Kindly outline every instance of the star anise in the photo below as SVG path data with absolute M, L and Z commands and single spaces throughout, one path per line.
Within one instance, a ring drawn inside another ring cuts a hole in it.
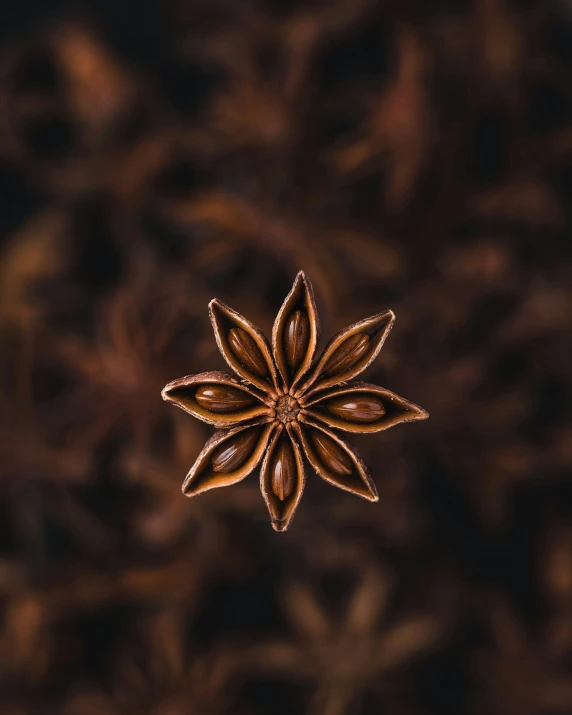
M 311 284 L 304 272 L 299 273 L 275 320 L 272 336 L 272 349 L 259 329 L 241 315 L 214 298 L 209 305 L 210 316 L 218 346 L 224 358 L 240 379 L 222 372 L 208 372 L 176 379 L 163 389 L 162 396 L 192 415 L 221 429 L 210 438 L 185 479 L 182 489 L 185 495 L 194 496 L 212 488 L 234 484 L 245 478 L 261 462 L 260 485 L 275 530 L 284 531 L 289 527 L 303 492 L 305 481 L 303 454 L 318 474 L 329 483 L 371 501 L 378 501 L 376 488 L 361 458 L 334 430 L 357 433 L 378 432 L 400 423 L 428 418 L 426 411 L 388 390 L 372 384 L 347 382 L 367 368 L 377 356 L 394 322 L 394 313 L 386 311 L 351 325 L 332 338 L 318 360 L 314 361 L 319 335 L 318 316 Z

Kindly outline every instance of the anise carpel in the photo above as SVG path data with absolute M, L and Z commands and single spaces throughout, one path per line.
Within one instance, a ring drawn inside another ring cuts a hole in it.
M 238 378 L 222 372 L 207 372 L 174 380 L 163 389 L 162 396 L 195 417 L 220 429 L 206 443 L 183 483 L 183 493 L 193 497 L 212 488 L 234 484 L 242 480 L 261 463 L 260 486 L 275 530 L 284 531 L 289 527 L 303 492 L 305 481 L 304 456 L 316 472 L 329 483 L 371 501 L 378 500 L 376 488 L 365 466 L 356 451 L 337 434 L 335 430 L 357 433 L 379 432 L 400 423 L 428 418 L 427 411 L 379 386 L 349 381 L 367 368 L 377 356 L 394 322 L 394 313 L 387 311 L 355 323 L 334 336 L 318 359 L 314 361 L 319 335 L 318 316 L 311 284 L 305 273 L 300 271 L 274 322 L 271 347 L 258 328 L 242 316 L 215 299 L 208 306 L 218 348 Z

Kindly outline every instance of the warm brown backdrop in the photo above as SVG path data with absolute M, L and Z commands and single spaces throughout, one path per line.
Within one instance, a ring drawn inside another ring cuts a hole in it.
M 568 2 L 488 0 L 304 0 L 105 0 L 57 2 L 21 0 L 3 9 L 0 63 L 0 378 L 0 604 L 0 708 L 3 715 L 298 715 L 565 715 L 572 712 L 572 243 L 572 9 Z M 186 500 L 179 486 L 210 430 L 159 399 L 162 385 L 180 375 L 223 366 L 207 318 L 207 302 L 216 295 L 269 331 L 275 313 L 300 267 L 314 281 L 325 335 L 385 308 L 396 311 L 397 324 L 369 377 L 429 409 L 431 420 L 356 441 L 377 483 L 381 501 L 375 506 L 335 490 L 312 475 L 291 531 L 277 535 L 270 527 L 255 475 L 236 487 Z

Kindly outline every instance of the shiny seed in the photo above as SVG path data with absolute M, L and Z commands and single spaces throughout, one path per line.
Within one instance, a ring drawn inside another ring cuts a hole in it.
M 292 445 L 288 437 L 282 437 L 272 457 L 271 472 L 271 487 L 273 492 L 281 502 L 290 496 L 294 488 L 296 471 L 296 461 Z
M 304 312 L 297 310 L 292 313 L 286 321 L 284 328 L 284 344 L 286 360 L 289 367 L 293 370 L 297 369 L 306 355 L 310 339 L 310 325 L 308 317 Z
M 335 416 L 348 421 L 356 423 L 371 423 L 375 421 L 385 414 L 385 408 L 380 398 L 372 394 L 361 393 L 353 396 L 346 394 L 335 397 L 327 401 L 324 405 L 327 411 Z
M 245 331 L 241 328 L 233 328 L 229 331 L 228 338 L 228 342 L 231 349 L 241 364 L 249 371 L 261 377 L 268 375 L 268 367 L 260 349 L 252 337 Z
M 368 335 L 358 333 L 353 335 L 348 338 L 336 349 L 327 362 L 323 370 L 326 375 L 330 376 L 344 372 L 353 367 L 369 348 L 370 339 Z
M 337 475 L 347 475 L 353 473 L 353 465 L 349 457 L 335 441 L 327 435 L 316 430 L 312 430 L 312 435 L 314 446 L 319 457 L 322 462 L 327 469 Z
M 255 403 L 255 398 L 243 391 L 227 385 L 203 385 L 197 391 L 195 397 L 198 404 L 205 409 L 217 413 L 228 413 L 237 411 L 245 408 Z
M 258 441 L 260 433 L 260 429 L 254 428 L 244 430 L 222 444 L 213 452 L 211 457 L 212 467 L 215 472 L 229 473 L 237 469 L 244 464 L 251 454 Z

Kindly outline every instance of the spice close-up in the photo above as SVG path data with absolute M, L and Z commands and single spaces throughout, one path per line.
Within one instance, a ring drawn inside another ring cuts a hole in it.
M 311 283 L 301 271 L 275 320 L 272 337 L 272 349 L 261 332 L 241 315 L 215 300 L 210 302 L 210 315 L 220 352 L 239 378 L 218 371 L 179 378 L 163 388 L 163 397 L 199 419 L 228 431 L 219 431 L 208 441 L 184 482 L 183 491 L 189 497 L 212 488 L 234 484 L 248 476 L 261 462 L 260 485 L 275 531 L 284 531 L 289 527 L 303 492 L 305 481 L 303 455 L 323 480 L 370 501 L 378 501 L 377 489 L 359 455 L 332 430 L 359 433 L 379 432 L 400 423 L 428 418 L 427 412 L 386 389 L 365 383 L 348 383 L 374 361 L 393 325 L 394 314 L 387 311 L 358 322 L 341 331 L 328 344 L 319 358 L 314 361 L 319 337 L 319 320 Z
M 572 0 L 18 0 L 3 2 L 0 14 L 0 715 L 571 715 L 572 703 Z

